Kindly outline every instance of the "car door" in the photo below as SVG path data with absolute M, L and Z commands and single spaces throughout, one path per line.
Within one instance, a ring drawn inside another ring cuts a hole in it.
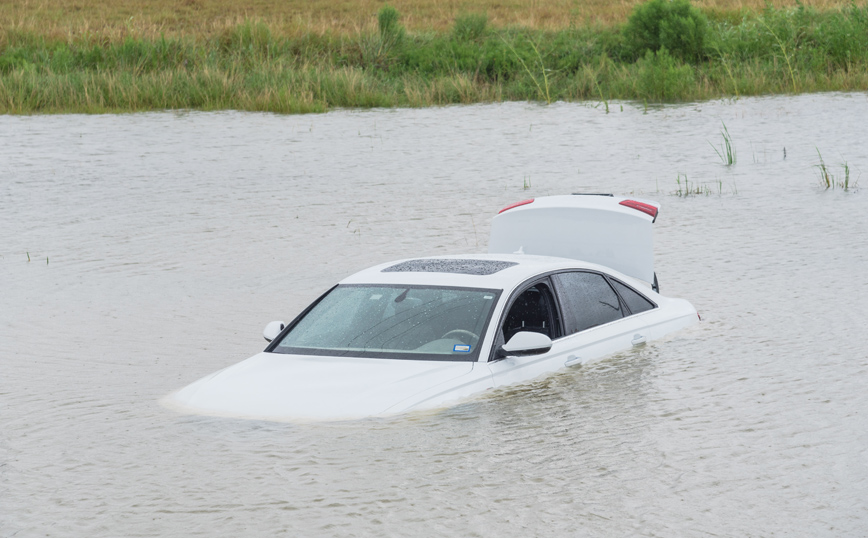
M 569 271 L 551 275 L 562 311 L 565 336 L 561 345 L 568 350 L 565 365 L 577 365 L 643 343 L 646 339 L 647 317 L 636 314 L 653 309 L 655 305 L 627 286 L 601 273 L 590 271 Z
M 546 334 L 552 339 L 552 347 L 547 353 L 530 356 L 508 356 L 501 359 L 495 352 L 488 363 L 495 387 L 524 381 L 566 366 L 578 365 L 644 342 L 648 325 L 648 313 L 657 306 L 624 284 L 600 273 L 591 271 L 563 271 L 537 281 L 520 289 L 506 309 L 507 313 L 500 322 L 495 342 L 495 350 L 519 330 L 529 330 Z M 550 315 L 554 323 L 547 332 L 537 321 Z M 551 297 L 543 295 L 543 301 L 538 303 L 527 297 L 534 293 L 551 293 Z M 534 303 L 538 305 L 535 314 L 533 310 Z
M 488 365 L 495 386 L 508 385 L 536 377 L 544 373 L 563 367 L 566 354 L 569 350 L 561 343 L 563 332 L 560 309 L 551 279 L 544 277 L 523 286 L 513 293 L 496 330 L 495 350 L 520 331 L 536 332 L 547 335 L 554 342 L 551 350 L 542 354 L 527 356 L 499 356 L 493 352 Z

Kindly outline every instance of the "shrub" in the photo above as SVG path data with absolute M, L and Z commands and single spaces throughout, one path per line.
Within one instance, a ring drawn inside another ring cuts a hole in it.
M 868 5 L 861 7 L 852 5 L 847 11 L 828 16 L 814 28 L 811 38 L 818 50 L 822 53 L 823 59 L 836 68 L 849 68 L 854 63 L 864 62 L 868 57 Z
M 468 14 L 462 15 L 456 18 L 453 29 L 453 35 L 457 41 L 472 41 L 477 40 L 483 36 L 487 25 L 488 19 L 486 14 L 477 13 L 479 14 Z
M 706 17 L 696 8 L 690 5 L 689 0 L 650 0 L 637 6 L 629 17 L 624 30 L 626 44 L 632 51 L 634 58 L 641 58 L 647 51 L 656 52 L 665 47 L 670 54 L 687 61 L 694 61 L 702 59 L 708 23 Z
M 31 70 L 35 67 L 32 62 L 28 60 L 28 56 L 24 50 L 8 49 L 0 55 L 0 73 L 5 74 L 15 71 L 24 71 Z
M 400 43 L 403 39 L 405 31 L 399 22 L 399 12 L 393 7 L 389 5 L 384 5 L 378 12 L 378 26 L 381 39 L 385 42 L 396 44 Z
M 362 65 L 384 69 L 390 67 L 395 61 L 395 52 L 402 45 L 405 35 L 405 29 L 399 22 L 399 13 L 395 8 L 389 5 L 385 5 L 378 12 L 378 35 L 363 36 L 359 41 Z
M 694 81 L 694 75 L 693 68 L 689 65 L 682 64 L 672 57 L 665 47 L 661 47 L 657 52 L 647 51 L 645 57 L 638 62 L 638 84 L 637 91 L 641 97 L 655 101 L 670 101 L 684 99 L 692 88 Z

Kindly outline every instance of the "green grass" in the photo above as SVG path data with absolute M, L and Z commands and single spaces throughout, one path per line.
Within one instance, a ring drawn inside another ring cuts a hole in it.
M 680 197 L 684 197 L 702 195 L 710 195 L 712 191 L 707 185 L 696 182 L 691 183 L 688 179 L 686 174 L 682 174 L 678 173 L 676 178 L 677 190 L 673 192 L 673 195 Z
M 320 33 L 278 35 L 263 21 L 248 20 L 213 37 L 130 37 L 112 41 L 84 34 L 58 38 L 12 28 L 0 29 L 0 113 L 121 112 L 167 109 L 235 109 L 290 113 L 321 112 L 334 107 L 407 107 L 514 100 L 544 102 L 590 100 L 606 104 L 615 99 L 643 102 L 674 102 L 761 94 L 839 90 L 868 91 L 868 5 L 823 11 L 804 7 L 733 13 L 708 12 L 702 48 L 687 55 L 665 49 L 640 51 L 619 25 L 586 25 L 551 31 L 519 27 L 495 28 L 485 24 L 484 15 L 460 16 L 450 31 L 411 33 L 404 30 L 398 11 L 381 10 L 377 31 L 360 31 L 355 35 Z M 724 126 L 724 145 L 719 153 L 725 163 L 735 162 L 735 152 Z
M 677 189 L 670 194 L 684 198 L 694 196 L 709 196 L 714 195 L 721 196 L 724 194 L 725 188 L 723 181 L 719 179 L 712 182 L 691 182 L 686 175 L 678 173 L 676 179 Z M 728 194 L 737 195 L 738 191 L 734 183 L 733 185 L 726 188 Z
M 825 190 L 834 189 L 839 188 L 848 191 L 857 187 L 857 181 L 851 181 L 851 170 L 849 165 L 845 160 L 841 165 L 841 173 L 837 175 L 833 172 L 831 167 L 826 164 L 819 149 L 820 148 L 816 148 L 818 154 L 819 162 L 816 166 L 819 174 L 819 184 Z
M 721 135 L 723 139 L 723 143 L 719 148 L 709 142 L 709 143 L 715 151 L 722 161 L 724 165 L 731 166 L 736 163 L 736 152 L 732 138 L 727 129 L 725 123 L 722 122 L 723 130 L 722 128 Z

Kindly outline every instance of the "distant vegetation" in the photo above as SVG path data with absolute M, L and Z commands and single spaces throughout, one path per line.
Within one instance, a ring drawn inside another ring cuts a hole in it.
M 247 19 L 228 26 L 171 25 L 149 26 L 129 15 L 127 31 L 118 28 L 107 13 L 92 30 L 74 28 L 75 20 L 51 23 L 51 9 L 45 8 L 43 27 L 36 15 L 23 14 L 0 29 L 0 113 L 107 112 L 186 108 L 264 110 L 280 112 L 323 111 L 333 107 L 417 106 L 509 100 L 591 100 L 632 99 L 649 102 L 692 100 L 772 93 L 868 89 L 868 4 L 816 8 L 803 5 L 732 11 L 691 6 L 687 0 L 649 0 L 620 18 L 586 15 L 582 21 L 567 15 L 560 28 L 553 24 L 496 26 L 490 14 L 468 11 L 455 16 L 447 28 L 431 22 L 432 29 L 421 29 L 416 16 L 410 32 L 407 18 L 394 6 L 381 7 L 373 24 L 349 30 L 336 21 L 334 30 L 313 21 L 307 28 L 296 20 Z M 6 4 L 0 14 L 14 18 Z
M 126 38 L 183 37 L 199 39 L 214 37 L 246 20 L 265 20 L 272 32 L 281 37 L 313 33 L 352 36 L 377 30 L 378 12 L 384 5 L 384 0 L 259 0 L 244 2 L 229 0 L 22 0 L 0 2 L 0 28 L 33 33 L 53 39 L 87 35 L 104 42 Z M 451 32 L 457 17 L 469 14 L 484 15 L 488 25 L 496 28 L 515 27 L 554 31 L 584 26 L 610 26 L 624 24 L 634 8 L 644 0 L 453 0 L 436 2 L 429 0 L 387 0 L 401 15 L 401 24 L 412 34 Z M 743 15 L 763 10 L 768 6 L 778 9 L 796 7 L 797 0 L 697 0 L 693 3 L 713 20 L 738 19 Z M 825 11 L 849 6 L 852 0 L 801 0 L 802 4 L 816 10 Z

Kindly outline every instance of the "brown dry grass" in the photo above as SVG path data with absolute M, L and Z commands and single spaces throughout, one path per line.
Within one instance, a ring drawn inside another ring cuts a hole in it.
M 229 0 L 0 0 L 0 28 L 16 30 L 59 38 L 86 34 L 98 39 L 120 39 L 126 36 L 151 37 L 162 35 L 202 38 L 216 35 L 246 19 L 263 20 L 276 34 L 293 35 L 308 33 L 324 33 L 353 34 L 373 28 L 376 23 L 376 11 L 385 4 L 380 0 L 250 0 L 240 3 Z M 438 0 L 396 0 L 389 2 L 401 12 L 401 22 L 411 31 L 443 31 L 450 28 L 456 16 L 463 13 L 486 12 L 493 26 L 517 25 L 554 30 L 576 25 L 622 23 L 639 0 Z M 767 3 L 777 7 L 794 6 L 796 0 L 694 0 L 694 5 L 717 12 L 736 12 L 740 10 L 761 10 Z M 803 4 L 820 9 L 830 9 L 849 4 L 849 0 L 804 0 Z

